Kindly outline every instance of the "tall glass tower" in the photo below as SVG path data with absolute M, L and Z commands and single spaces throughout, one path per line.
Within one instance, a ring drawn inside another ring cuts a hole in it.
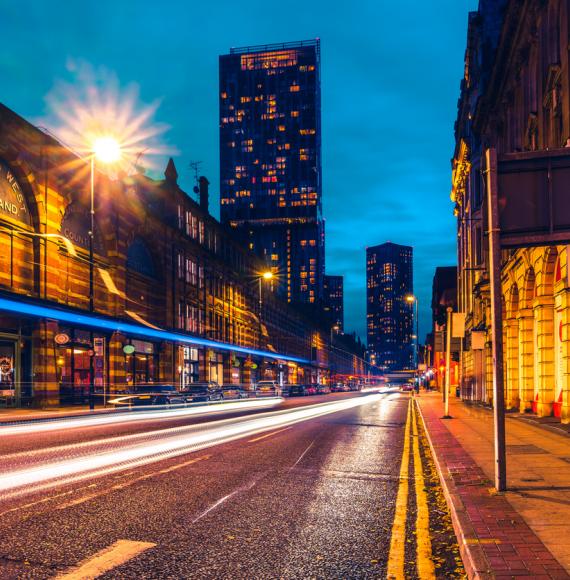
M 321 199 L 321 142 L 320 47 L 318 40 L 230 49 L 230 54 L 220 56 L 219 80 L 220 88 L 220 147 L 221 221 L 237 229 L 250 249 L 265 259 L 267 265 L 276 275 L 276 292 L 290 302 L 312 304 L 321 303 L 324 272 L 324 228 Z
M 413 305 L 405 299 L 413 293 L 413 248 L 388 242 L 383 244 L 366 248 L 367 270 L 367 339 L 369 352 L 376 357 L 376 365 L 389 371 L 400 370 L 409 370 L 414 368 L 413 324 Z

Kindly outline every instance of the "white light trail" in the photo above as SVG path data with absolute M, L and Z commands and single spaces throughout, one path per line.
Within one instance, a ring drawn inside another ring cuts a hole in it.
M 243 417 L 171 429 L 172 433 L 167 435 L 162 431 L 157 431 L 118 438 L 112 443 L 122 448 L 105 451 L 95 448 L 80 457 L 48 461 L 35 466 L 6 472 L 0 475 L 0 497 L 7 499 L 38 491 L 153 463 L 260 433 L 342 411 L 378 401 L 382 396 L 378 394 L 270 413 L 265 413 L 261 416 Z M 139 442 L 144 435 L 151 441 Z M 10 456 L 4 456 L 3 463 Z M 160 441 L 152 440 L 160 436 Z
M 172 409 L 159 409 L 147 410 L 143 407 L 135 408 L 131 411 L 121 411 L 115 412 L 111 411 L 107 414 L 98 414 L 47 420 L 43 421 L 26 422 L 22 421 L 20 424 L 0 425 L 0 437 L 81 428 L 123 423 L 177 418 L 224 413 L 228 412 L 273 407 L 282 402 L 283 398 L 272 398 L 268 398 L 230 402 L 202 404 L 194 404 L 190 406 Z

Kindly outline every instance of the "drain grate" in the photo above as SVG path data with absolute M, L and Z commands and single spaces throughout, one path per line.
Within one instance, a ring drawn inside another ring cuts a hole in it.
M 514 454 L 545 454 L 548 452 L 543 449 L 531 444 L 526 445 L 507 445 L 506 448 L 507 453 Z

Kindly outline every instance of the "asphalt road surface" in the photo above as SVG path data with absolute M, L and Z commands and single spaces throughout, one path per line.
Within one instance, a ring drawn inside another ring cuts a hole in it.
M 196 417 L 163 413 L 125 422 L 101 424 L 84 422 L 44 430 L 35 423 L 16 429 L 0 425 L 0 578 L 247 578 L 454 578 L 464 574 L 441 491 L 416 409 L 409 395 L 387 392 L 370 394 L 350 393 L 291 399 L 274 407 L 235 410 Z

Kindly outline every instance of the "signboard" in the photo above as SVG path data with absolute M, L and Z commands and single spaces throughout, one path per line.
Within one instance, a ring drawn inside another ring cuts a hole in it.
M 570 205 L 568 201 L 568 185 L 570 181 L 570 147 L 556 150 L 516 153 L 502 156 L 498 161 L 498 185 L 497 189 L 501 248 L 513 247 L 536 246 L 570 242 Z
M 0 161 L 0 219 L 7 218 L 31 226 L 31 219 L 25 199 L 24 195 L 14 175 L 8 166 Z
M 123 347 L 123 352 L 126 354 L 131 354 L 135 352 L 135 348 L 133 345 L 129 344 L 128 344 Z
M 70 240 L 75 246 L 85 250 L 89 250 L 90 215 L 88 210 L 75 203 L 71 203 L 66 209 L 61 223 L 60 230 L 61 235 Z M 94 251 L 100 255 L 104 255 L 103 245 L 96 225 L 95 224 Z
M 482 331 L 471 331 L 471 350 L 484 350 L 486 341 L 486 332 Z
M 465 335 L 465 320 L 466 316 L 465 313 L 452 313 L 452 338 L 463 338 Z
M 443 353 L 446 352 L 446 334 L 445 330 L 435 331 L 434 342 L 434 348 L 435 352 Z M 461 350 L 461 338 L 451 338 L 451 353 L 459 353 Z
M 68 334 L 64 333 L 59 333 L 54 336 L 54 341 L 59 345 L 63 345 L 67 344 L 70 340 L 70 338 Z

